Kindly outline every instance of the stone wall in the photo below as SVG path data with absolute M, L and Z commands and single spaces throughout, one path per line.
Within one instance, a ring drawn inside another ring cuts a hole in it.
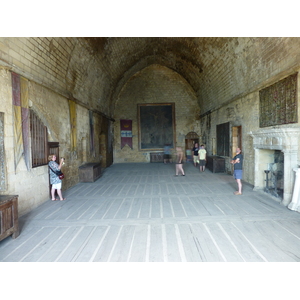
M 294 73 L 300 68 L 300 51 L 299 53 L 300 42 L 300 38 L 274 38 L 266 37 L 256 38 L 252 37 L 228 38 L 219 38 L 207 38 L 211 41 L 203 45 L 201 61 L 204 66 L 199 83 L 198 100 L 203 113 L 209 112 L 229 103 L 274 83 L 285 77 Z
M 197 103 L 195 94 L 187 82 L 177 73 L 165 67 L 158 65 L 151 65 L 134 75 L 124 86 L 120 93 L 116 102 L 115 111 L 115 117 L 116 121 L 114 127 L 114 162 L 149 162 L 150 158 L 149 154 L 151 151 L 139 151 L 138 128 L 138 117 L 137 104 L 150 103 L 166 103 L 175 102 L 176 141 L 178 146 L 185 147 L 185 135 L 191 131 L 199 132 L 199 122 L 197 121 L 200 111 L 199 107 Z M 133 150 L 127 145 L 121 150 L 120 119 L 127 119 L 132 120 Z
M 221 106 L 217 109 L 210 113 L 205 114 L 201 117 L 200 124 L 202 140 L 205 144 L 209 155 L 215 154 L 212 149 L 216 149 L 216 126 L 223 123 L 230 122 L 230 129 L 234 126 L 242 126 L 242 150 L 244 157 L 244 171 L 243 179 L 254 186 L 255 178 L 255 168 L 254 164 L 255 150 L 253 144 L 253 137 L 251 136 L 251 132 L 259 130 L 259 89 L 235 100 Z M 299 128 L 300 123 L 299 117 L 300 109 L 298 104 L 298 123 L 275 126 L 278 128 Z M 230 161 L 235 154 L 231 152 L 230 157 L 226 157 L 226 172 L 232 173 L 232 168 Z M 299 75 L 298 78 L 298 100 L 300 95 L 299 82 Z M 298 165 L 300 162 L 300 151 L 298 151 Z M 284 78 L 274 79 L 274 83 Z M 273 127 L 265 130 L 273 131 Z M 230 136 L 230 141 L 232 142 L 232 136 Z M 292 71 L 300 71 L 300 69 Z
M 69 102 L 67 98 L 50 89 L 35 82 L 29 80 L 28 87 L 29 106 L 42 121 L 48 129 L 48 142 L 59 142 L 60 157 L 65 157 L 66 163 L 63 169 L 65 176 L 63 183 L 63 190 L 69 188 L 78 182 L 78 167 L 84 163 L 89 162 L 99 162 L 101 159 L 99 143 L 100 132 L 107 132 L 107 127 L 105 123 L 105 117 L 94 112 L 94 125 L 95 150 L 92 154 L 90 150 L 90 130 L 89 111 L 86 107 L 79 104 L 76 105 L 77 126 L 77 145 L 75 150 L 71 149 L 71 140 Z M 4 167 L 2 171 L 5 180 L 1 180 L 1 194 L 15 194 L 19 195 L 19 211 L 20 215 L 24 214 L 49 199 L 49 185 L 48 166 L 43 166 L 32 168 L 28 171 L 23 157 L 15 170 L 14 163 L 13 124 L 13 110 L 12 99 L 11 72 L 6 68 L 0 68 L 0 99 L 1 105 L 0 110 L 1 114 L 4 118 L 2 129 L 4 129 L 4 155 L 0 157 L 4 160 Z M 102 123 L 105 125 L 101 128 Z
M 78 180 L 78 166 L 86 162 L 101 160 L 102 167 L 106 167 L 113 162 L 149 162 L 149 151 L 139 151 L 137 103 L 175 103 L 176 141 L 178 146 L 185 147 L 185 135 L 190 132 L 196 132 L 200 137 L 200 142 L 206 144 L 208 153 L 212 155 L 216 140 L 216 125 L 228 122 L 233 126 L 242 126 L 242 145 L 245 158 L 245 173 L 244 180 L 253 184 L 254 172 L 253 140 L 248 132 L 258 130 L 259 118 L 259 90 L 278 81 L 300 70 L 300 38 L 228 38 L 224 37 L 186 38 L 104 38 L 50 37 L 18 38 L 0 37 L 0 109 L 4 132 L 4 149 L 5 165 L 0 172 L 6 177 L 1 182 L 1 193 L 19 194 L 21 215 L 48 199 L 48 168 L 44 166 L 27 170 L 23 159 L 19 164 L 15 173 L 13 151 L 13 125 L 11 71 L 15 72 L 28 79 L 29 95 L 29 104 L 48 128 L 49 141 L 56 141 L 60 143 L 60 154 L 66 158 L 64 189 L 74 185 Z M 126 145 L 122 150 L 120 144 L 120 119 L 129 119 L 133 121 L 133 150 Z M 77 142 L 75 150 L 71 148 L 70 132 L 69 100 L 76 102 L 77 128 Z M 89 110 L 93 111 L 95 147 L 94 151 L 90 151 Z M 226 162 L 226 169 L 230 173 L 231 167 L 228 156 Z M 300 127 L 298 123 L 290 126 Z
M 78 182 L 78 167 L 87 162 L 99 162 L 104 155 L 107 161 L 101 161 L 103 167 L 107 167 L 112 161 L 112 150 L 104 146 L 105 155 L 101 154 L 100 137 L 105 136 L 104 141 L 107 142 L 109 118 L 109 106 L 100 100 L 107 99 L 101 96 L 104 90 L 98 83 L 107 75 L 98 73 L 102 63 L 100 56 L 92 51 L 91 47 L 84 39 L 75 37 L 69 38 L 33 37 L 9 38 L 0 37 L 0 110 L 3 120 L 1 124 L 4 134 L 4 155 L 0 155 L 5 165 L 1 169 L 1 174 L 4 176 L 1 181 L 1 194 L 19 194 L 19 214 L 24 214 L 49 199 L 49 187 L 48 166 L 43 166 L 27 169 L 23 157 L 15 170 L 14 166 L 13 117 L 11 71 L 15 72 L 28 79 L 29 106 L 37 115 L 48 129 L 48 142 L 59 142 L 60 148 L 60 156 L 66 158 L 66 163 L 62 170 L 66 176 L 63 182 L 63 191 Z M 69 100 L 76 102 L 77 129 L 76 138 L 77 142 L 75 149 L 71 149 L 71 134 L 69 104 Z M 90 148 L 90 125 L 89 110 L 93 111 L 94 125 L 94 152 Z

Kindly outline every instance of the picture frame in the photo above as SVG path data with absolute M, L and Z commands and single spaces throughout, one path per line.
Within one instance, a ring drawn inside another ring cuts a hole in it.
M 175 103 L 149 103 L 147 104 L 138 104 L 138 119 L 139 141 L 139 150 L 155 150 L 159 151 L 163 150 L 165 145 L 168 144 L 170 148 L 174 148 L 176 144 L 175 125 Z

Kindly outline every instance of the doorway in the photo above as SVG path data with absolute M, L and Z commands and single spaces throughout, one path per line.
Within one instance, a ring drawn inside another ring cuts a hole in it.
M 199 135 L 197 133 L 193 132 L 189 132 L 185 137 L 185 147 L 186 161 L 188 162 L 192 162 L 193 160 L 191 153 L 191 149 L 193 148 L 195 143 L 198 143 L 199 145 Z
M 236 148 L 240 148 L 242 151 L 242 126 L 233 126 L 232 129 L 232 147 L 231 152 L 233 157 L 234 155 L 235 151 L 236 153 Z

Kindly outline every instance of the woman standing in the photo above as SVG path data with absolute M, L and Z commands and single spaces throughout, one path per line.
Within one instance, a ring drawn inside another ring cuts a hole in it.
M 48 165 L 49 166 L 50 182 L 52 185 L 51 191 L 52 201 L 58 200 L 62 201 L 66 199 L 64 198 L 63 198 L 61 190 L 62 184 L 62 180 L 54 173 L 57 171 L 61 170 L 62 165 L 64 161 L 64 158 L 61 158 L 61 160 L 59 166 L 56 162 L 56 156 L 52 154 L 48 157 L 49 162 Z M 55 196 L 55 190 L 57 190 L 57 193 L 59 197 L 59 199 L 56 199 Z
M 179 172 L 181 172 L 182 176 L 185 176 L 183 168 L 183 161 L 184 155 L 181 147 L 176 147 L 176 172 L 175 176 L 178 176 Z

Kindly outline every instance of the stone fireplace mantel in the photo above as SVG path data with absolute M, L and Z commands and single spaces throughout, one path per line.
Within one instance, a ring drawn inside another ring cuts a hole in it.
M 263 190 L 265 185 L 265 177 L 264 171 L 267 167 L 267 165 L 266 155 L 263 150 L 281 150 L 284 154 L 284 190 L 282 204 L 286 206 L 291 202 L 294 182 L 294 174 L 293 169 L 298 167 L 299 140 L 300 136 L 300 127 L 274 127 L 272 128 L 266 128 L 251 132 L 249 134 L 253 139 L 253 145 L 255 153 L 255 164 L 254 189 L 259 190 Z

